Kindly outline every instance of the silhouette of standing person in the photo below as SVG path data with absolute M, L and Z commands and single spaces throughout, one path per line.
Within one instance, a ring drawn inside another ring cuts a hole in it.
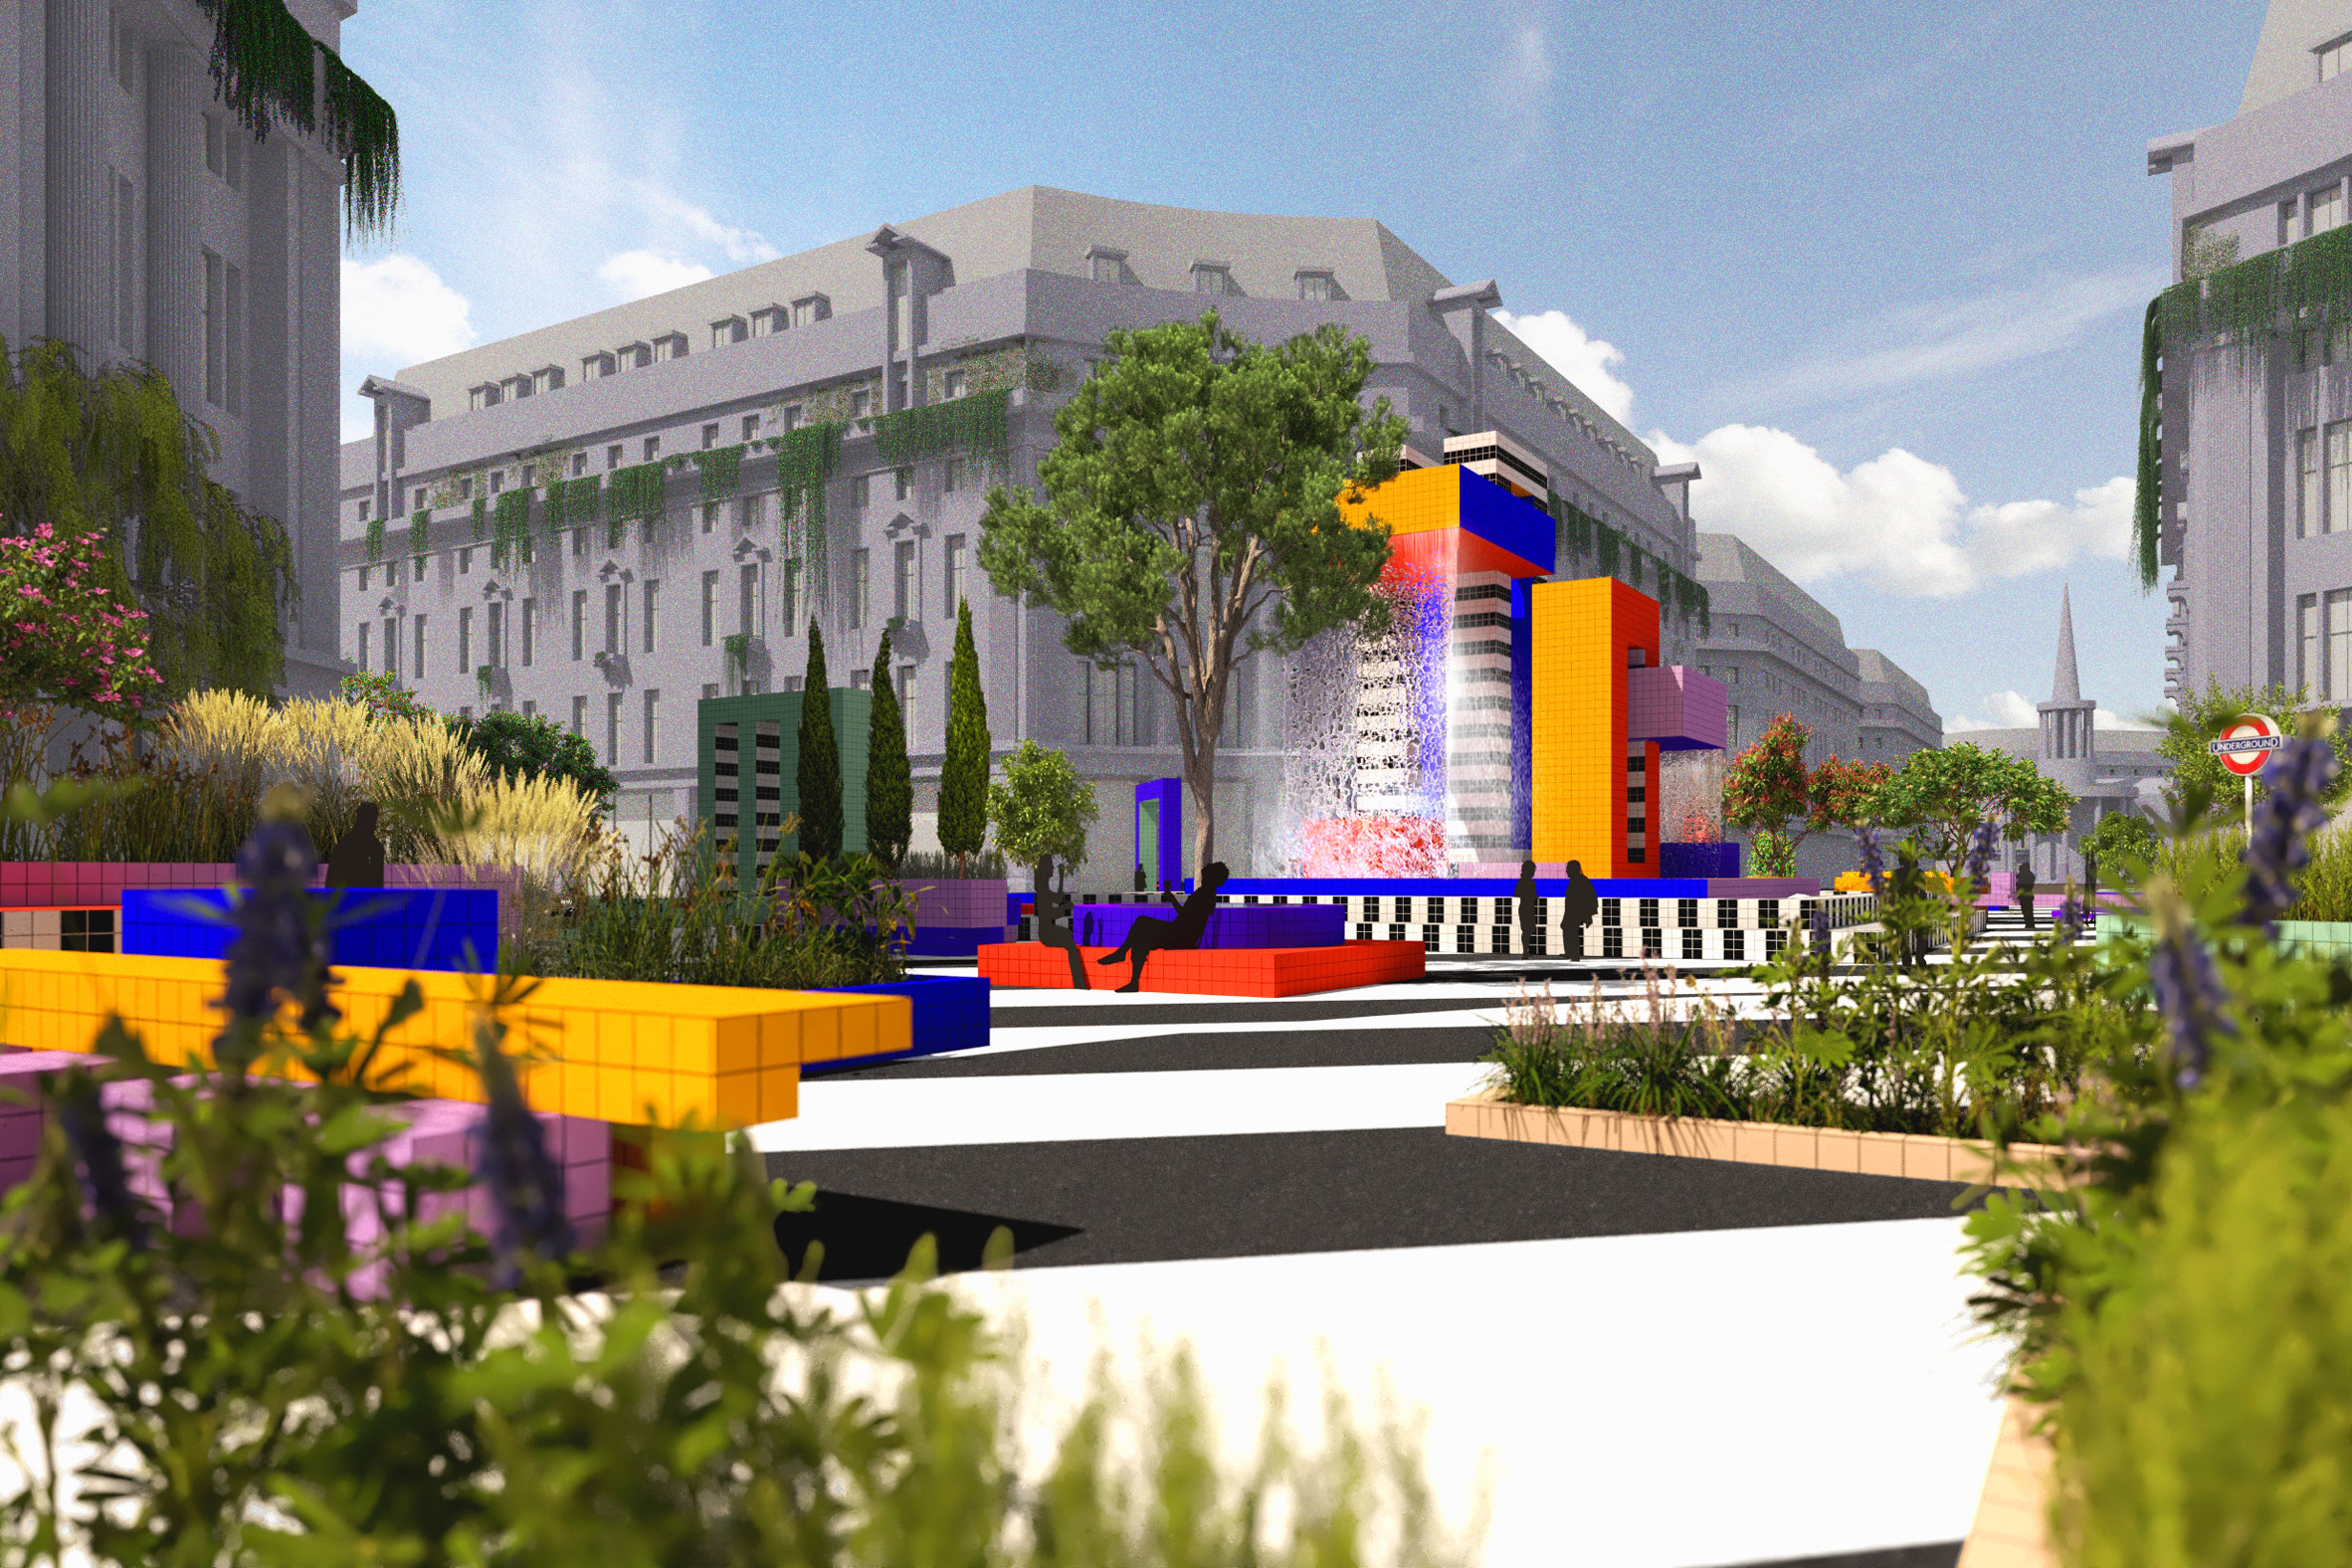
M 1580 960 L 1585 957 L 1584 938 L 1587 927 L 1599 911 L 1599 896 L 1593 882 L 1582 871 L 1580 862 L 1572 861 L 1567 864 L 1567 883 L 1564 920 L 1564 950 L 1567 957 Z
M 1517 917 L 1523 952 L 1530 954 L 1543 953 L 1546 946 L 1540 899 L 1536 888 L 1534 861 L 1523 861 L 1514 892 Z
M 2037 912 L 2034 900 L 2036 884 L 2036 878 L 2030 861 L 2022 861 L 2019 866 L 2013 882 L 2028 931 L 2035 930 Z
M 1140 892 L 1147 890 L 1147 884 L 1145 868 L 1142 862 L 1138 861 L 1135 866 L 1133 877 L 1133 891 Z
M 1124 958 L 1131 959 L 1131 979 L 1117 990 L 1123 993 L 1139 992 L 1143 968 L 1150 953 L 1160 950 L 1190 950 L 1199 947 L 1217 900 L 1217 892 L 1230 876 L 1224 863 L 1212 863 L 1204 869 L 1197 889 L 1178 904 L 1172 894 L 1163 894 L 1177 911 L 1172 921 L 1144 915 L 1131 922 L 1123 945 L 1095 961 L 1099 965 L 1109 966 Z
M 1916 851 L 1906 845 L 1897 851 L 1897 865 L 1889 881 L 1889 892 L 1893 901 L 1907 904 L 1924 896 L 1925 884 Z M 1907 930 L 1901 936 L 1900 964 L 1906 968 L 1914 966 L 1922 955 L 1923 931 Z
M 384 884 L 384 849 L 376 833 L 380 810 L 375 802 L 361 802 L 357 808 L 353 827 L 338 839 L 330 855 L 324 877 L 324 885 L 332 887 L 381 888 Z
M 1055 860 L 1049 855 L 1040 858 L 1034 870 L 1034 912 L 1038 940 L 1045 945 L 1067 951 L 1074 990 L 1090 990 L 1080 950 L 1071 926 L 1074 912 L 1074 898 L 1065 890 L 1054 886 Z

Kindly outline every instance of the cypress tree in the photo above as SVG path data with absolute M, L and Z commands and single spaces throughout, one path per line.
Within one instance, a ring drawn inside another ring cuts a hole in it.
M 799 819 L 798 848 L 804 853 L 823 860 L 840 855 L 844 836 L 843 792 L 838 747 L 830 712 L 829 686 L 821 634 L 813 619 L 810 628 L 809 658 L 803 687 L 797 739 L 796 783 Z
M 866 799 L 866 830 L 868 850 L 895 870 L 911 838 L 912 791 L 903 713 L 890 678 L 890 638 L 886 629 L 881 640 L 871 679 L 872 700 Z
M 950 669 L 949 708 L 939 798 L 938 831 L 942 850 L 957 857 L 959 877 L 965 869 L 964 859 L 982 849 L 986 828 L 986 802 L 991 744 L 968 601 L 960 602 L 955 643 Z

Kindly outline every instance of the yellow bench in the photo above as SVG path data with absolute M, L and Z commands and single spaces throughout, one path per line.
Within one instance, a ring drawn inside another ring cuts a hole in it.
M 592 980 L 545 980 L 526 1005 L 507 1014 L 509 1053 L 527 1045 L 543 1059 L 521 1067 L 524 1091 L 533 1109 L 627 1124 L 680 1122 L 692 1115 L 706 1125 L 742 1126 L 796 1116 L 800 1065 L 911 1048 L 911 1004 L 907 998 Z M 209 1064 L 210 1041 L 220 1031 L 224 964 L 215 960 L 0 949 L 0 1043 L 36 1050 L 87 1051 L 109 1013 L 119 1013 L 153 1060 L 168 1065 Z M 332 995 L 351 1031 L 371 1035 L 404 985 L 413 978 L 423 992 L 426 1008 L 387 1036 L 372 1076 L 381 1085 L 433 1096 L 479 1101 L 485 1096 L 471 1068 L 439 1059 L 433 1048 L 471 1050 L 471 998 L 489 983 L 453 973 L 341 967 Z

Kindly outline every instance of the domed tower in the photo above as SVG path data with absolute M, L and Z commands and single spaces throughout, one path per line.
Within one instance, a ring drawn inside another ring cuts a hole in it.
M 2092 792 L 2096 774 L 2093 725 L 2095 701 L 2081 697 L 2070 610 L 2070 594 L 2061 590 L 2061 610 L 2051 699 L 2040 703 L 2040 771 L 2080 799 Z

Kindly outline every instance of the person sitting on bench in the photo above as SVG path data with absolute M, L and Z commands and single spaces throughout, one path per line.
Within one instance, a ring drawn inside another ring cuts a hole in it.
M 1056 864 L 1053 855 L 1040 857 L 1035 869 L 1033 902 L 1036 939 L 1044 945 L 1064 949 L 1068 956 L 1073 988 L 1078 990 L 1090 989 L 1078 943 L 1072 929 L 1074 901 L 1066 889 L 1058 889 L 1054 883 Z
M 1123 945 L 1095 961 L 1107 967 L 1125 958 L 1131 959 L 1131 979 L 1117 990 L 1123 993 L 1139 992 L 1145 961 L 1153 950 L 1196 950 L 1204 936 L 1209 918 L 1216 906 L 1218 890 L 1230 876 L 1224 863 L 1212 863 L 1204 869 L 1196 890 L 1179 904 L 1172 894 L 1163 894 L 1177 911 L 1173 920 L 1141 915 L 1129 927 Z

